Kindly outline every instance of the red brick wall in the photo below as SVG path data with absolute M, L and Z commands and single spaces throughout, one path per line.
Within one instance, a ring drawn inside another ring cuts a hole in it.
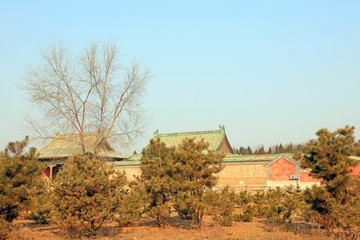
M 304 173 L 300 173 L 300 181 L 303 182 L 321 182 L 321 179 L 315 179 L 310 176 L 310 173 L 302 172 Z M 353 172 L 351 173 L 354 175 L 360 176 L 360 165 L 358 165 L 354 167 L 350 167 L 350 170 L 351 168 Z
M 358 164 L 358 165 L 354 167 L 350 167 L 350 170 L 351 168 L 353 172 L 352 173 L 353 175 L 357 175 L 360 176 L 360 164 Z
M 42 172 L 42 176 L 50 177 L 50 168 L 48 167 Z
M 291 180 L 289 178 L 290 175 L 296 175 L 296 165 L 288 161 L 283 158 L 280 158 L 279 160 L 269 165 L 269 180 L 272 181 L 287 181 Z
M 310 173 L 304 172 L 302 173 L 300 173 L 300 182 L 321 182 L 321 179 L 315 179 L 310 176 Z

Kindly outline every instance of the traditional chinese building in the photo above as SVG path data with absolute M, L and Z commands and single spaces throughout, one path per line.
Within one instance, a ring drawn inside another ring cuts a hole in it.
M 178 133 L 171 133 L 159 134 L 159 130 L 155 130 L 153 138 L 156 139 L 160 139 L 167 147 L 176 146 L 182 143 L 185 138 L 193 138 L 197 141 L 203 140 L 209 143 L 209 150 L 216 152 L 222 152 L 226 154 L 234 154 L 234 153 L 230 145 L 227 137 L 225 133 L 225 127 L 220 125 L 219 130 L 207 131 L 186 132 Z
M 217 187 L 220 188 L 227 186 L 231 186 L 238 190 L 259 191 L 273 187 L 296 186 L 303 188 L 319 183 L 322 180 L 313 179 L 308 171 L 300 168 L 300 163 L 292 158 L 292 154 L 245 155 L 236 155 L 233 151 L 226 135 L 224 126 L 219 126 L 219 130 L 159 134 L 158 130 L 154 131 L 153 139 L 159 139 L 169 147 L 177 146 L 186 138 L 193 138 L 197 141 L 203 140 L 209 143 L 209 150 L 216 152 L 222 152 L 226 154 L 224 161 L 224 167 L 222 171 L 218 173 L 218 178 Z M 76 134 L 72 135 L 57 135 L 43 148 L 39 151 L 40 155 L 39 159 L 47 163 L 48 167 L 43 174 L 52 179 L 63 165 L 68 157 L 75 153 L 82 153 L 79 135 Z M 88 155 L 94 154 L 95 145 L 100 149 L 98 156 L 104 159 L 114 165 L 115 169 L 120 171 L 124 170 L 129 180 L 141 175 L 140 162 L 141 154 L 135 155 L 129 158 L 116 152 L 108 142 L 96 134 L 85 134 L 85 148 Z M 353 174 L 360 175 L 360 165 L 352 168 Z
M 39 150 L 39 160 L 46 163 L 48 167 L 44 170 L 43 175 L 49 177 L 51 180 L 56 175 L 60 168 L 64 165 L 66 161 L 72 154 L 77 153 L 81 154 L 83 153 L 79 134 L 70 134 L 68 135 L 55 135 L 54 137 L 46 146 Z M 90 156 L 94 154 L 96 148 L 98 151 L 97 156 L 107 161 L 118 161 L 123 160 L 128 157 L 123 155 L 116 152 L 109 142 L 104 139 L 101 135 L 94 133 L 85 133 L 83 137 L 84 137 L 84 145 L 86 154 Z
M 226 154 L 232 154 L 234 153 L 229 143 L 228 139 L 226 135 L 224 126 L 219 126 L 219 130 L 205 131 L 186 132 L 176 133 L 169 133 L 159 134 L 158 130 L 155 131 L 153 137 L 155 139 L 159 139 L 166 144 L 167 148 L 168 147 L 176 146 L 182 143 L 185 138 L 193 138 L 197 141 L 203 140 L 209 143 L 209 150 L 214 151 L 222 152 Z M 137 154 L 124 161 L 118 162 L 114 162 L 115 169 L 121 171 L 125 171 L 126 175 L 128 179 L 133 180 L 135 176 L 141 176 L 140 164 L 141 154 Z
M 265 155 L 227 155 L 224 159 L 224 168 L 218 175 L 218 186 L 221 187 L 228 185 L 240 190 L 256 191 L 263 190 L 267 188 L 290 186 L 298 186 L 302 188 L 316 184 L 321 181 L 311 177 L 309 172 L 302 168 L 301 170 L 300 163 L 292 158 L 292 154 L 269 154 Z
M 296 186 L 303 188 L 319 183 L 321 180 L 312 178 L 309 171 L 300 167 L 300 163 L 292 158 L 292 154 L 279 154 L 257 155 L 238 155 L 234 154 L 225 132 L 224 126 L 220 126 L 219 130 L 176 133 L 171 133 L 159 134 L 158 129 L 154 133 L 153 139 L 159 139 L 169 147 L 178 145 L 186 138 L 194 138 L 196 142 L 202 139 L 209 143 L 209 149 L 216 152 L 222 152 L 226 154 L 224 161 L 224 169 L 218 175 L 218 180 L 217 187 L 219 188 L 227 186 L 231 186 L 238 190 L 259 191 L 273 187 Z M 140 165 L 141 153 L 129 158 L 128 160 L 114 163 L 117 170 L 124 170 L 129 180 L 141 174 Z M 359 172 L 360 166 L 354 168 L 354 173 Z

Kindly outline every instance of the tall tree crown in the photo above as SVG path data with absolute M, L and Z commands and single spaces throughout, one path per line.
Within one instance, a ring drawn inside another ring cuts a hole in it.
M 89 132 L 95 132 L 107 139 L 116 136 L 119 142 L 128 143 L 141 132 L 143 122 L 142 119 L 141 98 L 145 90 L 145 85 L 150 76 L 149 71 L 143 71 L 135 61 L 127 61 L 121 58 L 116 43 L 104 42 L 103 44 L 93 43 L 76 55 L 70 54 L 67 48 L 60 44 L 52 46 L 49 50 L 41 52 L 43 62 L 36 67 L 31 68 L 28 72 L 26 81 L 23 87 L 29 94 L 31 101 L 41 107 L 42 121 L 29 118 L 28 121 L 40 137 L 51 137 L 61 128 L 62 134 L 73 133 L 83 134 Z

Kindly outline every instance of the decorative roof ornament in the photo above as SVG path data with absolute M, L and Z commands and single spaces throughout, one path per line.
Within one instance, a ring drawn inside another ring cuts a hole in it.
M 225 131 L 225 126 L 223 125 L 219 125 L 219 129 L 223 131 Z
M 158 129 L 152 134 L 155 136 L 157 136 L 159 134 L 159 130 Z

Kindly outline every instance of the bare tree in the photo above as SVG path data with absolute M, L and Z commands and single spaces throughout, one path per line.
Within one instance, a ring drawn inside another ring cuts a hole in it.
M 116 136 L 116 141 L 123 143 L 130 143 L 133 138 L 141 133 L 143 115 L 141 109 L 141 98 L 145 90 L 145 85 L 150 76 L 149 71 L 141 70 L 138 64 L 134 61 L 127 62 L 121 57 L 116 43 L 106 42 L 100 44 L 95 42 L 81 51 L 79 55 L 73 56 L 61 43 L 54 45 L 47 51 L 41 51 L 42 63 L 28 71 L 26 80 L 23 87 L 29 94 L 33 103 L 40 107 L 41 120 L 27 119 L 30 124 L 40 137 L 52 137 L 57 131 L 63 134 L 74 133 L 79 134 L 83 154 L 85 154 L 84 134 L 91 132 L 96 133 L 106 141 Z M 99 150 L 95 143 L 95 156 Z

